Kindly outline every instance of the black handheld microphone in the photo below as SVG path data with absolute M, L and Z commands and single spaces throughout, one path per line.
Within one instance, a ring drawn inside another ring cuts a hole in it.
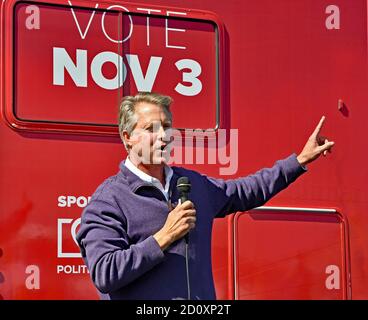
M 188 177 L 180 177 L 177 182 L 177 188 L 179 195 L 180 202 L 181 204 L 188 200 L 188 195 L 191 189 L 191 185 Z M 187 244 L 189 240 L 189 234 L 188 232 L 185 236 L 185 240 Z

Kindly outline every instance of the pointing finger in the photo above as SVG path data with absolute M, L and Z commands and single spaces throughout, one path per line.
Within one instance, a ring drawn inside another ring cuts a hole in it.
M 320 121 L 316 128 L 315 129 L 312 135 L 316 137 L 320 132 L 325 120 L 325 116 L 323 116 Z

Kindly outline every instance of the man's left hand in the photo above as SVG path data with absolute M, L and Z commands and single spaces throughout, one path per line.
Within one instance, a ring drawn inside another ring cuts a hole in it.
M 302 166 L 304 166 L 309 163 L 316 160 L 322 153 L 325 157 L 329 151 L 331 154 L 331 150 L 335 143 L 320 135 L 321 129 L 325 120 L 325 116 L 323 116 L 316 128 L 312 134 L 309 138 L 302 151 L 298 156 L 297 159 Z

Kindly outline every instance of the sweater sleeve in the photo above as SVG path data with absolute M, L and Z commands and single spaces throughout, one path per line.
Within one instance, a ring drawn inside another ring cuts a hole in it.
M 246 211 L 262 205 L 297 179 L 301 175 L 307 171 L 297 160 L 296 154 L 293 154 L 285 159 L 277 161 L 273 167 L 263 169 L 252 175 L 232 180 L 227 180 L 208 178 L 209 185 L 208 189 L 212 191 L 214 196 L 210 197 L 214 200 L 214 209 L 215 217 L 224 217 L 225 215 L 240 211 Z
M 126 229 L 126 221 L 122 218 L 122 214 L 114 207 L 108 203 L 97 200 L 90 202 L 83 212 L 80 229 L 77 234 L 77 240 L 83 257 L 90 272 L 90 275 L 95 285 L 100 292 L 107 293 L 115 291 L 133 281 L 151 269 L 165 258 L 164 254 L 155 239 L 151 236 L 141 242 L 134 244 L 130 244 Z

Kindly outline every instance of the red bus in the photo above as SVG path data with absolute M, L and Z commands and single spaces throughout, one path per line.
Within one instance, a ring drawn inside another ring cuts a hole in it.
M 118 103 L 124 95 L 144 91 L 160 92 L 173 97 L 174 126 L 182 131 L 226 132 L 225 143 L 211 147 L 209 140 L 198 138 L 195 160 L 177 158 L 175 163 L 211 176 L 227 179 L 248 175 L 300 150 L 322 115 L 326 116 L 324 132 L 336 142 L 333 154 L 310 165 L 306 174 L 262 207 L 246 212 L 240 212 L 216 221 L 213 229 L 212 260 L 217 299 L 367 299 L 368 273 L 368 205 L 366 191 L 368 153 L 362 143 L 366 130 L 363 119 L 367 117 L 367 0 L 234 1 L 154 0 L 137 3 L 117 1 L 57 0 L 22 1 L 4 0 L 1 4 L 1 27 L 0 216 L 0 294 L 2 299 L 94 299 L 98 297 L 75 241 L 82 211 L 97 186 L 106 178 L 117 172 L 120 161 L 127 155 L 118 133 L 117 120 Z

